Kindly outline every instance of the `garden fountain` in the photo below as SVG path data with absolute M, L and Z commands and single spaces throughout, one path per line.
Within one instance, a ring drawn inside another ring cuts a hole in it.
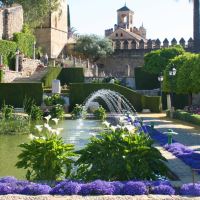
M 125 114 L 123 113 L 128 112 L 131 114 L 135 116 L 137 115 L 136 111 L 129 101 L 122 95 L 120 93 L 107 89 L 102 89 L 92 93 L 85 101 L 83 104 L 84 106 L 84 110 L 87 111 L 91 103 L 99 99 L 103 100 L 111 114 Z

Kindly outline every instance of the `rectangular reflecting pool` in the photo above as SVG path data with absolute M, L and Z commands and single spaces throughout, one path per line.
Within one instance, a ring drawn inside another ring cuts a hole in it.
M 14 176 L 17 178 L 21 179 L 25 179 L 25 170 L 19 169 L 16 168 L 15 165 L 18 160 L 17 161 L 17 156 L 18 156 L 20 152 L 20 148 L 18 146 L 22 143 L 27 142 L 30 140 L 28 136 L 29 135 L 0 135 L 0 177 L 5 176 Z M 97 135 L 98 133 L 102 131 L 102 124 L 100 121 L 94 120 L 85 120 L 79 119 L 81 120 L 64 120 L 59 123 L 58 127 L 65 129 L 61 132 L 61 135 L 66 143 L 74 144 L 76 150 L 83 148 L 88 142 L 90 137 L 93 136 Z

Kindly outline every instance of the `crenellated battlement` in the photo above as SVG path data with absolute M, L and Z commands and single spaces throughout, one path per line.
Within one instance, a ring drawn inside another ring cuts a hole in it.
M 189 50 L 191 52 L 194 47 L 194 41 L 191 37 L 187 42 L 184 38 L 181 38 L 178 42 L 174 37 L 170 42 L 166 37 L 162 43 L 159 39 L 153 40 L 150 39 L 146 41 L 142 40 L 141 39 L 138 43 L 136 40 L 114 40 L 113 43 L 113 48 L 116 50 L 125 50 L 142 49 L 146 49 L 150 50 L 154 49 L 167 48 L 172 47 L 170 46 L 180 45 L 184 48 Z

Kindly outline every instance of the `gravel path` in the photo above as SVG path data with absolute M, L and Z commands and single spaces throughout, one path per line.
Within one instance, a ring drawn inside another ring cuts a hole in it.
M 7 195 L 3 196 L 0 196 L 0 200 L 200 200 L 200 197 L 187 197 L 173 196 L 163 195 L 165 196 L 159 195 L 151 195 L 129 196 L 92 196 L 88 197 L 76 196 L 51 196 L 47 195 L 41 196 L 31 196 L 13 195 Z

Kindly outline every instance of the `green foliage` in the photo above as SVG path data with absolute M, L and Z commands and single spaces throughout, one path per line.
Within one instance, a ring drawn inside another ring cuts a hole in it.
M 18 45 L 14 42 L 5 40 L 0 40 L 0 54 L 3 55 L 3 61 L 4 65 L 11 66 L 12 66 L 12 59 L 16 58 L 15 57 L 15 54 L 17 46 Z
M 33 56 L 33 47 L 35 39 L 35 37 L 32 33 L 28 32 L 27 28 L 23 31 L 27 31 L 24 33 L 25 32 L 15 33 L 13 35 L 13 41 L 15 41 L 20 51 L 21 52 L 27 56 L 32 58 Z
M 0 70 L 0 83 L 2 83 L 3 82 L 3 78 L 4 74 L 3 70 Z
M 153 74 L 157 74 L 157 75 L 161 72 L 163 72 L 169 63 L 171 59 L 175 58 L 175 57 L 184 53 L 185 52 L 183 48 L 180 46 L 172 46 L 174 47 L 159 49 L 160 50 L 151 51 L 151 52 L 146 54 L 144 60 L 145 64 L 144 65 L 144 70 L 148 72 Z
M 157 148 L 153 147 L 153 142 L 148 135 L 143 133 L 137 134 L 130 133 L 125 130 L 118 129 L 114 132 L 104 132 L 100 134 L 100 137 L 92 137 L 90 143 L 83 149 L 77 152 L 80 156 L 76 163 L 78 167 L 77 173 L 77 177 L 84 180 L 94 180 L 99 179 L 113 181 L 126 180 L 155 180 L 159 176 L 167 176 L 167 168 L 163 162 L 167 160 L 161 155 L 161 154 Z
M 23 107 L 26 114 L 27 113 L 29 116 L 31 114 L 31 110 L 33 105 L 34 107 L 35 103 L 34 99 L 28 98 L 27 99 L 26 95 L 23 103 Z
M 60 95 L 61 94 L 53 94 L 53 95 L 48 97 L 44 99 L 44 102 L 46 106 L 51 106 L 59 104 L 64 105 L 65 101 L 64 100 Z
M 106 84 L 102 83 L 96 84 L 91 83 L 81 84 L 76 83 L 74 84 L 70 84 L 70 101 L 72 108 L 76 105 L 74 104 L 82 104 L 89 95 L 94 92 L 101 89 L 109 89 L 118 92 L 124 96 L 133 106 L 139 113 L 140 110 L 141 112 L 143 108 L 142 105 L 142 95 L 126 87 L 120 86 L 122 85 L 110 84 Z M 160 106 L 160 104 L 156 105 L 154 103 L 154 110 L 159 110 Z M 159 97 L 155 97 L 156 99 Z M 100 102 L 99 102 L 100 104 L 102 103 Z
M 105 57 L 108 55 L 112 54 L 113 52 L 112 42 L 108 39 L 106 38 L 102 38 L 96 35 L 82 35 L 77 41 L 76 45 L 75 50 L 78 54 L 82 55 L 87 58 L 92 59 L 90 60 L 95 61 L 100 58 Z
M 23 104 L 25 97 L 33 99 L 35 101 L 36 105 L 41 105 L 42 101 L 42 97 L 43 93 L 42 84 L 40 83 L 1 83 L 0 86 L 0 105 L 2 105 L 5 101 L 5 104 L 14 106 L 15 107 L 23 107 Z
M 35 180 L 54 181 L 61 180 L 66 178 L 70 175 L 73 161 L 71 157 L 75 155 L 72 151 L 74 150 L 74 146 L 70 144 L 65 144 L 62 138 L 61 138 L 55 134 L 50 134 L 43 137 L 35 138 L 28 143 L 20 144 L 22 151 L 18 156 L 19 160 L 16 165 L 19 168 L 23 168 L 27 170 L 26 177 L 29 180 Z
M 31 108 L 30 116 L 31 120 L 38 121 L 42 120 L 42 117 L 43 113 L 39 106 L 33 105 Z
M 52 81 L 56 79 L 57 79 L 57 78 L 60 73 L 62 69 L 63 68 L 57 67 L 49 67 L 48 71 L 44 77 L 42 79 L 42 83 L 43 83 L 45 87 L 51 87 L 52 85 Z
M 0 134 L 9 135 L 25 134 L 29 134 L 31 128 L 29 119 L 26 117 L 16 115 L 11 118 L 12 119 L 5 120 L 7 119 L 1 119 L 0 122 Z
M 83 68 L 76 67 L 74 68 L 70 67 L 72 68 L 63 68 L 58 77 L 58 78 L 61 82 L 61 85 L 63 85 L 71 83 L 83 83 L 84 81 L 84 72 Z
M 4 103 L 1 110 L 2 118 L 6 120 L 11 119 L 14 117 L 14 107 L 10 105 L 6 105 Z
M 50 111 L 50 115 L 54 118 L 59 118 L 60 119 L 61 117 L 61 120 L 64 116 L 65 112 L 62 105 L 58 104 L 54 106 L 53 106 L 51 110 Z
M 188 122 L 189 122 L 196 125 L 200 125 L 200 115 L 198 114 L 194 114 L 190 113 L 180 110 L 176 110 L 173 114 L 173 118 L 181 120 Z
M 139 67 L 134 69 L 135 77 L 135 82 L 137 91 L 138 90 L 151 90 L 156 88 L 160 88 L 160 84 L 158 80 L 158 76 L 154 74 L 144 71 L 144 68 L 143 67 Z
M 107 116 L 106 114 L 106 110 L 101 106 L 100 105 L 98 109 L 94 111 L 94 115 L 96 119 L 101 120 L 103 121 L 103 119 L 104 121 Z
M 77 103 L 73 109 L 72 113 L 71 114 L 73 119 L 78 119 L 82 117 L 84 112 L 84 109 L 82 105 L 80 104 L 81 105 L 78 104 Z
M 158 113 L 162 111 L 162 106 L 161 97 L 159 96 L 142 96 L 142 105 L 144 109 L 146 108 L 150 109 L 150 111 L 154 113 Z

